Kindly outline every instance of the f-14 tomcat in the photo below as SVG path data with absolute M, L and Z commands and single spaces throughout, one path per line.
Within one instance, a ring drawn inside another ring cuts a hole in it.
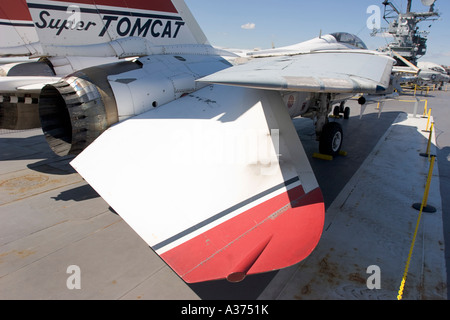
M 366 49 L 357 37 L 344 33 L 328 35 L 288 47 L 250 53 L 245 63 L 231 64 L 223 58 L 224 53 L 212 47 L 182 0 L 144 1 L 97 0 L 61 1 L 26 0 L 40 41 L 41 56 L 52 57 L 88 56 L 136 59 L 92 66 L 62 77 L 58 82 L 45 85 L 39 93 L 39 111 L 43 130 L 52 149 L 60 155 L 77 154 L 71 164 L 108 203 L 184 281 L 189 283 L 221 279 L 240 281 L 247 275 L 280 269 L 300 262 L 312 252 L 321 237 L 325 212 L 322 194 L 291 119 L 297 116 L 311 117 L 314 121 L 321 151 L 333 154 L 339 152 L 343 136 L 341 126 L 327 120 L 332 106 L 356 94 L 382 94 L 389 91 L 393 58 Z M 75 15 L 75 20 L 68 19 L 68 14 Z

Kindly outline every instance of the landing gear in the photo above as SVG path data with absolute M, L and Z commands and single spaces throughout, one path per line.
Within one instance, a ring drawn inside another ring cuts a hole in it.
M 331 107 L 331 99 L 330 95 L 322 94 L 317 99 L 317 107 L 315 115 L 315 124 L 316 138 L 319 142 L 319 151 L 321 155 L 335 156 L 340 153 L 343 140 L 343 131 L 341 125 L 336 122 L 329 122 L 328 117 Z M 344 111 L 344 117 L 349 118 L 350 108 L 344 108 L 344 102 L 343 102 L 333 110 L 333 113 Z
M 324 125 L 321 133 L 319 139 L 319 153 L 334 156 L 339 154 L 342 145 L 343 139 L 343 132 L 342 128 L 340 124 L 335 122 L 330 122 Z
M 339 106 L 335 106 L 333 110 L 333 114 L 335 117 L 339 117 L 342 112 L 344 116 L 344 119 L 349 119 L 350 115 L 350 108 L 348 107 L 344 107 L 345 103 L 344 101 L 342 102 L 341 102 Z

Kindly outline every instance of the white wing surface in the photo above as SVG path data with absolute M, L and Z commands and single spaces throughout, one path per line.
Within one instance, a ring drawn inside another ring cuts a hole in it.
M 293 91 L 339 93 L 378 93 L 386 90 L 389 85 L 392 67 L 394 60 L 390 57 L 366 50 L 328 50 L 290 56 L 259 58 L 253 60 L 248 63 L 232 67 L 203 78 L 199 80 L 204 82 L 253 88 L 282 91 Z
M 319 241 L 324 221 L 324 207 L 322 195 L 287 110 L 279 94 L 268 91 L 212 85 L 173 102 L 118 124 L 107 130 L 72 162 L 73 166 L 87 181 L 150 246 L 187 282 L 195 282 L 226 278 L 232 281 L 241 280 L 245 275 L 269 271 L 293 265 L 307 257 Z

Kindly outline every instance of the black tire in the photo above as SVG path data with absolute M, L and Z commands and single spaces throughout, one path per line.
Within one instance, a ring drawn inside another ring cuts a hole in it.
M 344 112 L 344 119 L 349 119 L 350 115 L 350 109 L 349 107 L 345 107 Z
M 333 110 L 333 114 L 335 117 L 339 117 L 340 112 L 340 108 L 339 106 L 335 106 Z
M 319 153 L 334 156 L 339 154 L 342 145 L 343 139 L 343 131 L 341 126 L 336 122 L 331 122 L 324 125 L 322 132 L 320 136 L 319 145 Z

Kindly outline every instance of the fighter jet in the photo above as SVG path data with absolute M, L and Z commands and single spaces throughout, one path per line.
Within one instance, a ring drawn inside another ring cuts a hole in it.
M 392 70 L 394 75 L 398 75 L 398 81 L 405 86 L 411 86 L 418 85 L 422 87 L 436 85 L 438 90 L 442 90 L 443 84 L 450 82 L 450 77 L 444 67 L 435 63 L 431 62 L 419 62 L 416 66 L 394 51 L 392 51 L 393 55 L 398 59 L 402 59 L 405 63 L 406 66 L 394 66 Z
M 70 163 L 102 197 L 183 280 L 189 283 L 225 279 L 234 282 L 243 280 L 247 275 L 277 270 L 300 262 L 314 250 L 321 236 L 324 222 L 324 206 L 322 194 L 291 119 L 297 116 L 310 117 L 314 122 L 321 150 L 332 154 L 340 151 L 344 133 L 339 124 L 328 120 L 332 105 L 356 94 L 383 94 L 390 91 L 391 72 L 394 60 L 386 55 L 367 50 L 356 37 L 343 33 L 324 36 L 302 44 L 249 54 L 246 60 L 233 64 L 223 58 L 224 52 L 212 47 L 183 0 L 69 1 L 26 0 L 45 56 L 76 56 L 88 53 L 92 56 L 136 59 L 82 69 L 42 88 L 39 99 L 39 109 L 43 130 L 52 149 L 59 155 L 73 154 L 78 156 Z M 68 19 L 68 13 L 77 14 L 75 20 Z
M 442 66 L 432 62 L 422 62 L 418 61 L 418 67 L 420 71 L 418 75 L 417 84 L 421 86 L 432 85 L 436 85 L 437 89 L 441 90 L 444 85 L 450 81 L 450 77 Z

